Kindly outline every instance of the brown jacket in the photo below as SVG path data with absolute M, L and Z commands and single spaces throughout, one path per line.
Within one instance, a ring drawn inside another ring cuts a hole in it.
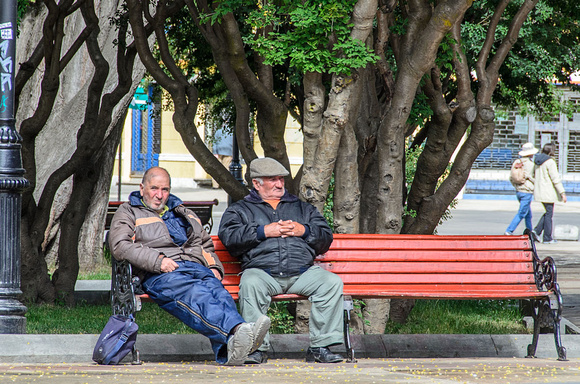
M 134 205 L 125 202 L 119 207 L 112 220 L 109 235 L 109 244 L 113 256 L 117 260 L 128 260 L 134 268 L 133 273 L 143 279 L 147 272 L 160 273 L 161 261 L 163 257 L 168 257 L 176 261 L 193 261 L 212 269 L 217 269 L 223 277 L 224 274 L 223 266 L 214 251 L 214 246 L 211 238 L 203 228 L 199 219 L 194 212 L 180 205 L 174 208 L 176 214 L 186 218 L 191 226 L 188 232 L 188 239 L 181 247 L 174 243 L 164 222 L 156 212 L 144 206 Z

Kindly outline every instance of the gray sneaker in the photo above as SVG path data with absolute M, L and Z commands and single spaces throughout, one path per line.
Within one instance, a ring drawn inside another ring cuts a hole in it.
M 270 327 L 271 323 L 269 317 L 265 315 L 261 315 L 254 323 L 249 323 L 252 329 L 253 339 L 252 347 L 249 353 L 251 354 L 257 350 L 263 342 L 266 335 Z
M 228 359 L 225 365 L 243 365 L 249 354 L 252 347 L 254 338 L 252 330 L 252 326 L 248 323 L 241 323 L 235 333 L 230 337 L 227 343 L 227 347 Z

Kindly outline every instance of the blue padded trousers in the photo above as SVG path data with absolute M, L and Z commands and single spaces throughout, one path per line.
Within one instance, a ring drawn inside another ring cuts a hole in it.
M 216 277 L 211 270 L 200 264 L 189 261 L 180 261 L 176 270 L 168 273 L 152 274 L 146 277 L 143 283 L 143 288 L 160 307 L 174 316 L 191 328 L 209 338 L 218 363 L 223 364 L 227 361 L 227 341 L 231 330 L 237 325 L 245 321 L 238 312 L 235 303 L 230 294 Z

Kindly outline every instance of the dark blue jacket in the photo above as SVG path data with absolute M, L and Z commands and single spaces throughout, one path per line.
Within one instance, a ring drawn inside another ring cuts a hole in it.
M 286 191 L 275 210 L 256 193 L 254 189 L 245 198 L 231 205 L 222 216 L 218 235 L 232 256 L 240 258 L 243 269 L 252 268 L 261 268 L 273 276 L 285 277 L 299 275 L 313 265 L 314 257 L 327 251 L 333 240 L 332 232 L 325 219 L 312 204 L 300 201 L 296 196 Z M 304 237 L 268 238 L 264 236 L 264 226 L 280 220 L 292 220 L 304 225 L 306 229 Z

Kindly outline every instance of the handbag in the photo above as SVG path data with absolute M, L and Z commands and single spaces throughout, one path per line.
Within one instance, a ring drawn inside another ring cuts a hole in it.
M 118 364 L 132 349 L 136 341 L 138 326 L 135 322 L 133 316 L 112 315 L 105 326 L 98 339 L 93 352 L 93 359 L 96 363 L 105 365 L 114 364 Z

